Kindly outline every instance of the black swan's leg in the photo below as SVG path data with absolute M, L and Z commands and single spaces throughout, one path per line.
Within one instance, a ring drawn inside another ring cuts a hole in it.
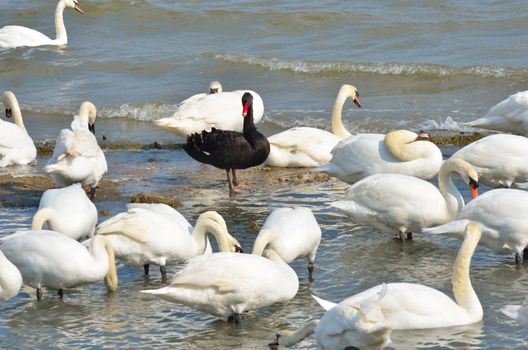
M 146 264 L 142 267 L 144 267 L 144 271 L 145 275 L 149 275 L 149 264 Z
M 238 185 L 238 183 L 236 175 L 236 169 L 233 169 L 231 170 L 232 174 L 233 184 L 236 188 Z
M 407 235 L 406 240 L 412 240 L 413 238 L 412 232 L 407 232 L 406 237 Z
M 226 172 L 229 186 L 229 190 L 232 191 L 233 191 L 233 183 L 230 176 L 230 169 L 227 169 Z

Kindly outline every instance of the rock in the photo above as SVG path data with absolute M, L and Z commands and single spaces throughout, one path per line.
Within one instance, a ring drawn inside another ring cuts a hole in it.
M 99 214 L 101 216 L 107 216 L 109 215 L 109 211 L 107 210 L 101 210 Z
M 158 203 L 165 204 L 174 208 L 178 208 L 182 206 L 181 202 L 174 198 L 165 196 L 153 194 L 142 192 L 131 198 L 133 199 L 129 202 L 134 203 Z

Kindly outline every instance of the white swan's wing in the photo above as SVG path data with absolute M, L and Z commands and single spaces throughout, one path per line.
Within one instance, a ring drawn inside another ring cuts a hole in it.
M 0 29 L 0 47 L 8 48 L 12 47 L 27 46 L 32 47 L 30 46 L 48 45 L 53 44 L 53 40 L 41 33 L 35 30 L 26 27 L 18 26 L 6 26 Z
M 208 95 L 209 94 L 203 93 L 199 93 L 201 94 L 196 94 L 182 101 L 178 104 L 178 108 L 182 107 L 182 106 L 195 103 L 201 99 Z
M 130 203 L 126 205 L 127 209 L 140 208 L 158 213 L 158 214 L 170 217 L 174 222 L 174 224 L 179 226 L 182 230 L 187 232 L 191 235 L 193 228 L 191 224 L 190 224 L 184 216 L 175 209 L 165 204 L 159 203 Z

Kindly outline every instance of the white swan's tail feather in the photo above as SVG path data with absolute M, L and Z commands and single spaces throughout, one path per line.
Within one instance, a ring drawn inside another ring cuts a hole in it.
M 457 220 L 441 225 L 429 228 L 422 229 L 422 233 L 431 234 L 443 234 L 454 237 L 461 237 L 464 235 L 465 229 L 470 220 L 463 219 L 461 220 Z
M 337 304 L 320 298 L 312 294 L 311 296 L 318 302 L 321 307 L 327 311 L 337 305 Z

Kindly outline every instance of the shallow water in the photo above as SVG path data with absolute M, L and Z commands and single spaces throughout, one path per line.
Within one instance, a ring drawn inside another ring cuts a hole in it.
M 246 252 L 250 251 L 257 232 L 253 224 L 261 225 L 271 209 L 282 206 L 305 205 L 312 209 L 322 229 L 323 239 L 319 249 L 313 281 L 309 282 L 305 260 L 292 263 L 300 279 L 300 290 L 293 300 L 244 314 L 241 325 L 234 325 L 184 306 L 169 303 L 151 296 L 140 294 L 139 290 L 156 288 L 162 285 L 158 270 L 153 267 L 150 277 L 144 277 L 142 269 L 134 269 L 123 266 L 118 267 L 119 290 L 108 296 L 103 283 L 67 291 L 61 302 L 52 290 L 46 291 L 44 302 L 36 302 L 34 289 L 26 288 L 15 298 L 0 305 L 0 344 L 6 348 L 30 348 L 37 343 L 42 348 L 105 348 L 109 347 L 201 349 L 261 349 L 266 347 L 278 329 L 299 327 L 305 321 L 322 316 L 323 311 L 311 297 L 312 293 L 336 302 L 381 282 L 405 282 L 425 284 L 451 295 L 451 281 L 452 265 L 460 242 L 440 237 L 415 236 L 415 240 L 401 245 L 392 240 L 392 236 L 368 228 L 356 226 L 330 208 L 327 203 L 342 197 L 346 186 L 337 180 L 324 182 L 300 183 L 294 181 L 303 171 L 294 169 L 241 171 L 239 177 L 252 186 L 252 191 L 229 197 L 223 171 L 196 163 L 180 150 L 148 150 L 144 151 L 106 151 L 109 164 L 121 164 L 108 175 L 113 179 L 130 179 L 119 186 L 125 197 L 144 190 L 174 196 L 182 201 L 181 213 L 193 223 L 199 214 L 206 210 L 217 210 L 226 220 L 230 231 L 241 243 Z M 484 321 L 475 325 L 445 329 L 393 332 L 390 348 L 398 349 L 421 348 L 498 348 L 521 349 L 527 346 L 526 330 L 500 313 L 499 308 L 506 304 L 525 302 L 528 279 L 524 266 L 515 266 L 512 256 L 499 256 L 485 248 L 478 248 L 473 258 L 471 277 L 484 309 Z M 17 230 L 29 228 L 31 216 L 37 208 L 0 208 L 0 236 Z M 95 202 L 99 211 L 105 209 L 112 215 L 126 209 L 122 201 Z M 296 345 L 296 349 L 316 349 L 315 339 L 311 337 Z M 173 275 L 182 265 L 168 267 L 169 276 Z M 458 183 L 467 200 L 470 196 L 462 184 Z M 43 157 L 37 164 L 37 169 L 46 164 Z M 447 149 L 443 153 L 448 154 L 453 150 Z
M 184 140 L 153 126 L 152 120 L 171 115 L 177 103 L 190 95 L 205 91 L 211 79 L 222 81 L 225 91 L 243 88 L 257 90 L 265 101 L 265 119 L 258 127 L 267 135 L 298 124 L 329 129 L 329 117 L 339 85 L 349 83 L 359 87 L 363 109 L 347 104 L 344 111 L 345 124 L 350 130 L 383 132 L 397 128 L 468 131 L 461 123 L 478 117 L 510 94 L 526 89 L 528 78 L 527 4 L 523 1 L 398 2 L 374 1 L 347 2 L 329 1 L 241 1 L 83 0 L 84 17 L 70 10 L 64 13 L 69 39 L 68 47 L 0 50 L 0 90 L 12 90 L 17 94 L 29 132 L 38 143 L 53 143 L 60 129 L 66 127 L 82 101 L 89 100 L 98 106 L 97 136 L 101 143 L 178 143 Z M 252 170 L 239 173 L 241 178 L 251 184 L 254 191 L 228 197 L 223 172 L 194 162 L 180 150 L 106 151 L 111 179 L 123 181 L 120 188 L 125 198 L 144 191 L 173 195 L 184 203 L 180 211 L 193 223 L 202 211 L 214 209 L 225 217 L 230 230 L 248 252 L 257 233 L 252 223 L 261 224 L 273 207 L 303 205 L 312 208 L 323 231 L 313 282 L 309 282 L 304 260 L 292 263 L 300 278 L 300 291 L 293 300 L 248 313 L 238 327 L 198 312 L 137 292 L 162 285 L 156 268 L 148 279 L 138 270 L 119 266 L 120 289 L 108 296 L 102 283 L 67 291 L 63 302 L 49 290 L 44 301 L 36 303 L 34 291 L 26 287 L 16 298 L 0 304 L 0 348 L 95 348 L 264 349 L 278 329 L 295 327 L 324 313 L 310 296 L 311 292 L 334 302 L 382 282 L 417 282 L 451 294 L 451 267 L 460 243 L 441 237 L 416 236 L 416 240 L 400 246 L 389 235 L 355 225 L 329 208 L 327 203 L 342 197 L 346 185 L 338 181 L 307 183 L 294 181 L 301 170 Z M 480 247 L 473 258 L 471 278 L 484 308 L 484 321 L 476 325 L 447 329 L 392 332 L 391 349 L 425 348 L 520 349 L 528 347 L 527 331 L 498 311 L 505 304 L 525 303 L 528 284 L 526 265 L 515 267 L 512 256 L 501 256 Z M 55 1 L 0 1 L 0 26 L 17 23 L 52 35 Z M 0 207 L 0 236 L 28 228 L 35 207 Z M 39 174 L 48 157 L 41 156 L 36 166 L 1 169 L 0 174 Z M 122 200 L 95 202 L 99 210 L 108 210 L 111 216 L 126 209 Z M 297 350 L 317 348 L 312 336 L 296 346 Z M 454 152 L 452 147 L 443 149 L 445 156 Z M 169 266 L 170 276 L 181 266 Z

